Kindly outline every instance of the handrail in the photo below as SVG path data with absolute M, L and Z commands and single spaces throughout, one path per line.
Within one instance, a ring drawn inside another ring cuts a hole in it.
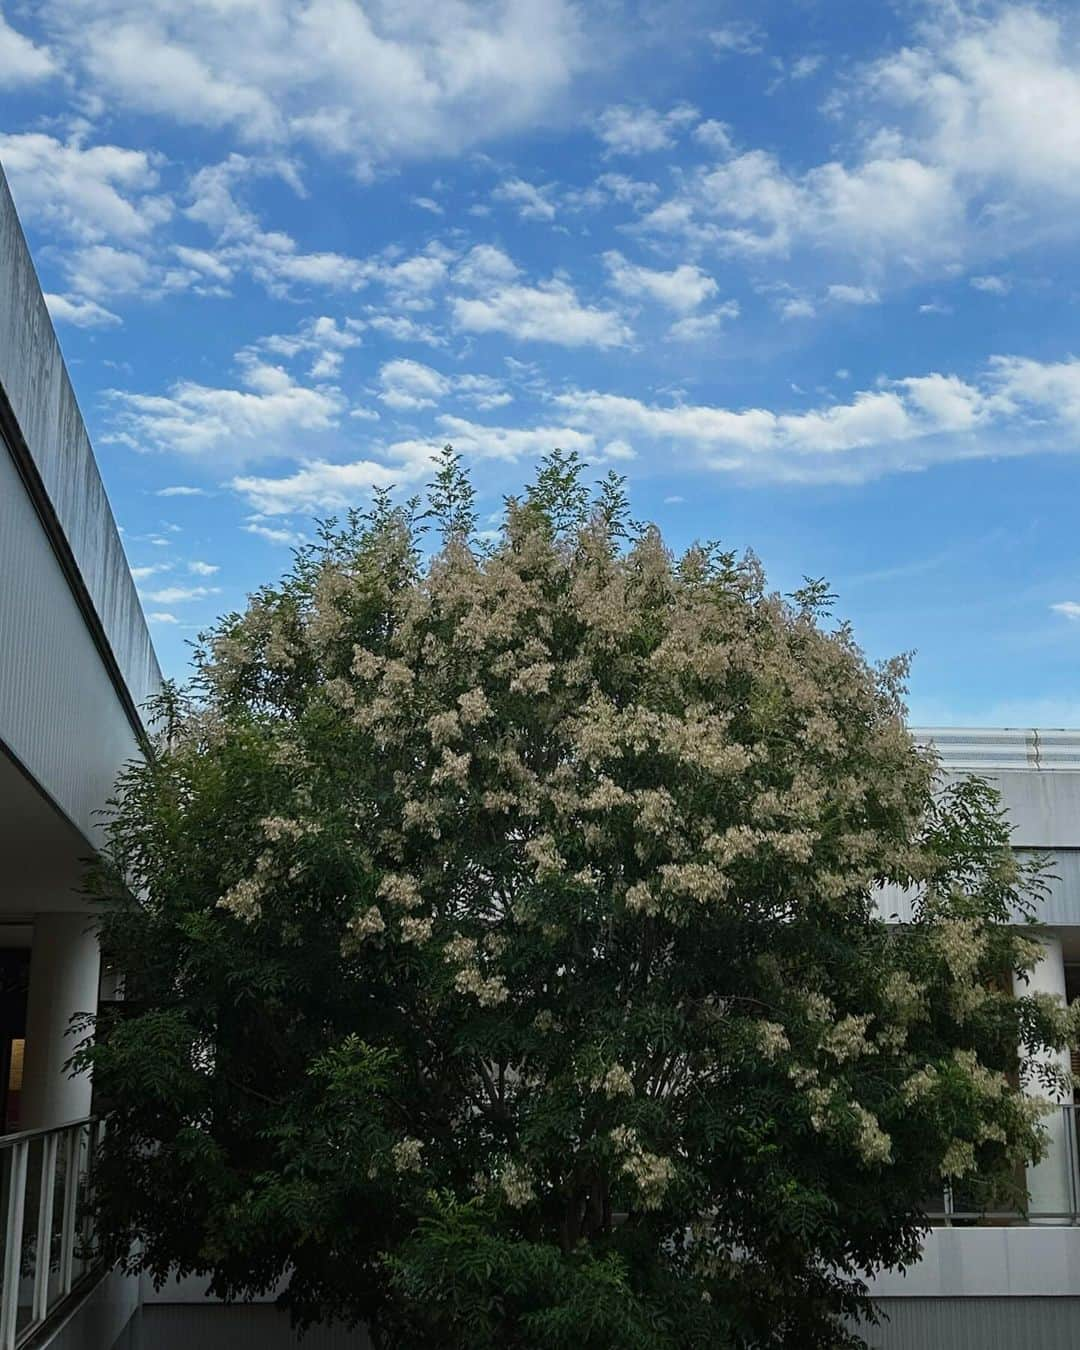
M 0 1278 L 0 1350 L 19 1350 L 97 1268 L 88 1204 L 95 1154 L 101 1140 L 104 1121 L 93 1115 L 48 1128 L 22 1131 L 0 1137 L 0 1208 L 4 1223 L 3 1263 Z
M 0 1135 L 0 1151 L 24 1140 L 31 1140 L 52 1133 L 95 1123 L 99 1117 L 90 1115 L 65 1122 L 52 1126 Z

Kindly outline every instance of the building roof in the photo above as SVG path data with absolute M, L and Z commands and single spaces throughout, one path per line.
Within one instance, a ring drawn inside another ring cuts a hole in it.
M 976 728 L 945 727 L 941 728 L 911 728 L 912 734 L 920 743 L 933 745 L 940 757 L 943 768 L 950 771 L 995 773 L 1011 770 L 1033 770 L 1041 772 L 1080 772 L 1080 730 L 1056 728 Z

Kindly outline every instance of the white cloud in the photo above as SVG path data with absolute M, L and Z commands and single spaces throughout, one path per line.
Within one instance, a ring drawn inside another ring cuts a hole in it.
M 179 245 L 173 245 L 173 252 L 183 265 L 222 284 L 228 283 L 232 277 L 232 268 L 212 251 Z
M 76 327 L 91 328 L 113 326 L 121 322 L 119 316 L 95 302 L 87 299 L 50 293 L 44 295 L 53 322 L 70 324 Z
M 614 288 L 624 295 L 631 297 L 645 296 L 683 315 L 688 314 L 717 293 L 718 287 L 714 279 L 695 265 L 684 263 L 669 271 L 655 270 L 631 263 L 615 250 L 604 255 Z
M 732 153 L 734 144 L 731 128 L 728 124 L 713 119 L 709 119 L 696 125 L 692 133 L 694 140 L 708 149 L 726 155 Z
M 168 625 L 177 624 L 179 621 L 176 616 L 169 612 L 161 611 L 153 611 L 146 615 L 148 621 L 153 624 Z
M 378 376 L 379 392 L 378 397 L 385 405 L 396 410 L 416 410 L 436 405 L 451 389 L 451 381 L 430 367 L 410 359 L 398 359 L 386 363 L 381 367 Z
M 999 295 L 1007 294 L 1010 289 L 1010 284 L 1004 277 L 992 275 L 974 276 L 968 280 L 971 287 L 981 292 Z
M 514 461 L 524 458 L 535 459 L 557 447 L 587 455 L 596 448 L 595 435 L 567 425 L 546 425 L 529 428 L 482 425 L 456 416 L 443 415 L 438 420 L 442 440 L 453 444 L 455 450 L 468 457 Z M 434 447 L 432 442 L 414 441 L 398 442 L 390 446 L 390 453 L 415 461 L 422 455 L 430 455 Z
M 555 279 L 537 286 L 505 285 L 484 298 L 457 297 L 451 302 L 456 325 L 465 331 L 481 333 L 504 333 L 518 340 L 542 341 L 569 347 L 592 346 L 607 348 L 625 345 L 633 335 L 618 313 L 581 304 L 573 288 L 568 282 Z
M 1039 416 L 1049 416 L 1070 426 L 1075 430 L 1080 430 L 1080 358 L 1056 363 L 1044 363 L 1020 357 L 997 357 L 991 359 L 991 369 L 1001 397 L 1009 405 L 1027 409 Z
M 457 395 L 465 401 L 484 411 L 506 406 L 513 401 L 513 396 L 495 379 L 486 375 L 466 374 L 454 377 L 454 388 Z
M 553 220 L 556 214 L 556 207 L 551 198 L 554 190 L 551 185 L 538 186 L 518 178 L 512 178 L 496 187 L 492 194 L 493 199 L 511 204 L 516 206 L 519 218 L 523 220 Z
M 779 312 L 782 319 L 786 321 L 814 317 L 816 310 L 814 304 L 804 297 L 794 296 L 782 300 L 779 304 Z
M 430 293 L 443 285 L 448 275 L 447 259 L 450 255 L 438 246 L 433 246 L 425 252 L 399 262 L 374 267 L 374 273 L 392 293 L 397 304 L 415 308 L 428 307 Z
M 313 145 L 326 154 L 343 157 L 362 175 L 379 163 L 425 154 L 457 153 L 475 144 L 535 125 L 563 107 L 576 75 L 585 67 L 589 46 L 578 8 L 565 0 L 453 0 L 441 6 L 360 4 L 352 0 L 261 0 L 244 3 L 179 5 L 166 0 L 43 0 L 53 40 L 109 109 L 156 115 L 175 123 L 227 130 L 243 141 L 262 146 Z
M 358 290 L 368 284 L 372 276 L 371 264 L 331 251 L 307 253 L 299 251 L 293 238 L 277 232 L 265 233 L 260 231 L 249 240 L 233 246 L 225 251 L 227 257 L 243 264 L 274 296 L 287 297 L 291 285 L 322 287 L 333 290 Z
M 0 10 L 0 89 L 10 89 L 44 80 L 57 73 L 58 68 L 56 60 L 48 48 L 38 45 L 10 26 Z
M 213 587 L 196 586 L 190 587 L 173 586 L 143 593 L 146 599 L 155 603 L 170 605 L 200 600 L 219 593 L 219 588 Z
M 431 214 L 440 216 L 444 214 L 444 208 L 436 201 L 430 197 L 422 196 L 415 196 L 411 198 L 412 203 L 419 208 Z
M 880 296 L 875 288 L 866 286 L 840 283 L 830 285 L 827 292 L 830 299 L 841 303 L 859 306 L 874 305 L 880 303 Z
M 132 578 L 137 582 L 145 580 L 153 576 L 173 569 L 173 563 L 158 563 L 154 564 L 133 567 L 129 568 Z
M 241 362 L 244 389 L 215 387 L 188 380 L 177 382 L 166 396 L 113 391 L 111 396 L 117 408 L 113 438 L 140 450 L 170 451 L 193 456 L 219 454 L 236 459 L 268 456 L 279 451 L 298 433 L 319 433 L 335 427 L 348 404 L 339 390 L 329 387 L 312 388 L 297 383 L 283 368 L 252 359 Z
M 1080 603 L 1073 601 L 1062 601 L 1064 602 L 1055 603 L 1050 606 L 1051 610 L 1062 615 L 1071 621 L 1080 621 Z
M 650 181 L 637 179 L 625 174 L 608 171 L 597 178 L 591 189 L 586 189 L 592 205 L 592 191 L 618 202 L 639 209 L 657 196 L 661 190 L 658 185 Z M 567 201 L 571 194 L 567 193 Z
M 975 383 L 939 373 L 882 382 L 875 388 L 858 391 L 846 401 L 790 412 L 761 407 L 740 409 L 692 404 L 653 405 L 639 399 L 591 390 L 557 395 L 554 400 L 571 424 L 594 435 L 631 435 L 663 447 L 668 455 L 683 446 L 695 465 L 774 479 L 854 481 L 941 460 L 1009 452 L 998 436 L 983 434 L 1006 426 L 1019 412 L 1013 395 L 1002 393 L 1003 385 L 1014 391 L 1019 381 L 1015 370 L 999 362 L 990 366 Z M 1053 394 L 1037 391 L 1033 374 L 1025 380 L 1030 397 L 1052 402 Z M 1028 442 L 1012 452 L 1021 453 L 1039 447 Z M 1080 362 L 1074 375 L 1080 395 Z M 1074 409 L 1080 426 L 1080 404 Z
M 220 569 L 219 565 L 211 564 L 198 560 L 188 562 L 188 571 L 195 575 L 207 577 L 216 574 Z
M 832 108 L 848 135 L 840 157 L 798 173 L 762 149 L 750 149 L 719 165 L 687 174 L 680 189 L 651 213 L 647 228 L 679 236 L 694 247 L 763 258 L 807 248 L 886 265 L 900 272 L 941 271 L 957 261 L 1005 256 L 1052 233 L 1076 235 L 1075 206 L 1080 187 L 1080 57 L 1067 16 L 1017 2 L 984 8 L 965 5 L 930 5 L 916 41 L 865 67 L 861 77 L 833 93 Z M 989 273 L 972 284 L 999 294 L 1001 278 Z M 718 150 L 731 151 L 722 135 Z
M 312 379 L 323 380 L 334 378 L 340 373 L 346 351 L 359 345 L 363 342 L 358 330 L 362 325 L 353 319 L 340 323 L 327 315 L 305 319 L 295 334 L 271 335 L 254 343 L 249 353 L 267 352 L 290 360 L 300 354 L 308 354 L 311 360 L 309 373 Z
M 254 177 L 278 175 L 291 182 L 295 191 L 299 181 L 286 162 L 275 158 L 246 156 L 234 152 L 221 162 L 202 166 L 192 175 L 188 185 L 189 201 L 183 212 L 186 217 L 201 224 L 225 239 L 243 238 L 258 232 L 257 217 L 236 199 L 236 191 L 240 184 Z
M 988 19 L 963 7 L 942 7 L 920 46 L 908 47 L 870 67 L 865 86 L 918 115 L 911 134 L 926 158 L 949 168 L 977 187 L 995 183 L 1014 192 L 1037 189 L 1074 201 L 1080 190 L 1080 55 L 1073 44 L 1067 44 L 1060 19 L 1029 5 L 1005 3 Z
M 256 519 L 252 519 L 241 527 L 244 531 L 276 545 L 293 546 L 298 546 L 306 541 L 306 537 L 302 534 L 289 529 L 266 526 Z
M 731 53 L 745 55 L 757 54 L 763 49 L 764 33 L 756 23 L 742 21 L 733 21 L 710 32 L 709 37 L 716 51 L 722 54 Z
M 205 489 L 186 485 L 173 485 L 157 490 L 154 495 L 167 498 L 176 497 L 204 497 L 210 495 Z
M 0 135 L 0 157 L 20 211 L 26 219 L 43 223 L 60 234 L 89 243 L 111 238 L 129 242 L 143 240 L 172 214 L 170 198 L 155 192 L 160 179 L 155 158 L 145 152 L 108 145 L 85 147 L 77 135 L 64 142 L 40 132 Z
M 799 56 L 791 65 L 788 72 L 790 80 L 800 81 L 810 77 L 823 65 L 824 57 L 820 54 L 815 53 Z
M 784 256 L 800 245 L 892 261 L 950 257 L 956 252 L 963 207 L 949 172 L 896 152 L 874 156 L 850 168 L 836 161 L 816 167 L 797 177 L 786 172 L 773 154 L 753 149 L 726 162 L 689 175 L 681 192 L 649 213 L 641 223 L 646 230 L 680 236 L 699 246 L 712 246 L 727 254 L 763 257 Z
M 520 269 L 504 251 L 492 245 L 482 244 L 472 248 L 454 269 L 453 279 L 457 284 L 470 288 L 483 290 L 513 281 L 520 273 Z
M 512 401 L 512 396 L 492 377 L 481 374 L 458 374 L 447 376 L 421 363 L 405 358 L 399 358 L 383 364 L 378 373 L 379 398 L 385 405 L 398 411 L 413 411 L 435 406 L 450 396 L 459 398 L 483 410 L 504 406 Z
M 158 278 L 151 264 L 141 252 L 100 243 L 78 248 L 63 261 L 72 288 L 85 297 L 114 299 L 140 293 L 147 295 L 157 292 Z
M 648 106 L 624 105 L 612 105 L 602 112 L 595 124 L 596 135 L 604 142 L 608 154 L 638 155 L 668 149 L 674 146 L 677 134 L 700 119 L 697 110 L 686 104 L 679 104 L 664 114 Z
M 303 461 L 297 471 L 282 477 L 239 476 L 232 479 L 230 486 L 245 498 L 253 510 L 266 517 L 293 514 L 343 510 L 367 496 L 373 487 L 390 487 L 420 474 L 405 465 L 395 467 L 369 460 L 340 464 L 319 460 Z M 251 525 L 248 531 L 270 539 L 266 528 Z M 434 448 L 427 446 L 427 457 L 429 462 Z M 286 542 L 276 536 L 270 542 Z
M 446 338 L 431 326 L 419 323 L 407 316 L 398 314 L 373 312 L 368 310 L 369 316 L 363 321 L 367 327 L 395 341 L 419 343 L 434 347 L 445 346 Z
M 967 431 L 983 423 L 996 406 L 994 399 L 956 376 L 935 373 L 926 376 L 906 378 L 897 382 L 898 387 L 905 391 L 914 407 L 926 415 L 937 429 L 945 431 Z
M 710 312 L 688 315 L 674 322 L 668 330 L 667 336 L 669 340 L 686 342 L 699 341 L 711 336 L 719 331 L 727 320 L 738 317 L 741 309 L 737 301 L 725 301 Z
M 356 258 L 333 251 L 302 252 L 292 236 L 280 230 L 264 231 L 257 216 L 240 198 L 253 180 L 279 178 L 302 200 L 307 194 L 294 162 L 281 156 L 267 155 L 255 156 L 232 153 L 224 161 L 204 166 L 191 176 L 185 217 L 211 230 L 217 241 L 214 250 L 189 250 L 185 260 L 190 268 L 216 274 L 219 281 L 242 267 L 275 297 L 289 298 L 292 286 L 320 287 L 351 292 L 365 287 L 379 272 L 379 262 Z
M 637 458 L 636 452 L 630 444 L 621 438 L 615 438 L 604 444 L 595 458 L 600 462 L 609 461 L 629 461 Z

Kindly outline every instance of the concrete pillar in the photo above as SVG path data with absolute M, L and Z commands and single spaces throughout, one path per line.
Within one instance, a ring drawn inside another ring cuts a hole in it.
M 1057 1110 L 1043 1119 L 1049 1138 L 1049 1149 L 1042 1162 L 1028 1167 L 1026 1176 L 1030 1213 L 1069 1213 L 1073 1206 L 1070 1166 L 1070 1144 L 1065 1113 Z M 1041 993 L 1059 997 L 1063 1004 L 1066 1000 L 1065 973 L 1061 942 L 1054 936 L 1045 936 L 1039 939 L 1045 953 L 1025 980 L 1014 980 L 1014 992 L 1018 995 Z M 1054 1098 L 1037 1082 L 1027 1082 L 1024 1090 L 1031 1096 L 1067 1103 L 1071 1101 L 1071 1094 L 1058 1094 Z M 1040 1057 L 1046 1062 L 1059 1064 L 1067 1073 L 1070 1068 L 1070 1054 L 1066 1051 L 1047 1051 Z
M 101 953 L 92 917 L 85 914 L 40 913 L 35 916 L 29 979 L 23 1085 L 20 1107 L 20 1129 L 35 1129 L 58 1125 L 88 1115 L 91 1108 L 91 1082 L 87 1073 L 73 1077 L 63 1068 L 82 1036 L 71 1032 L 71 1019 L 78 1014 L 97 1012 Z

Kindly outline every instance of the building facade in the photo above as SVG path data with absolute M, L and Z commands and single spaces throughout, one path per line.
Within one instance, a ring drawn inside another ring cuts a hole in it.
M 1038 1346 L 1042 1350 L 1060 1350 L 1080 1344 L 1080 1155 L 1076 1108 L 1070 1095 L 1045 1119 L 1050 1137 L 1047 1158 L 1027 1171 L 1029 1214 L 985 1216 L 965 1213 L 960 1198 L 944 1193 L 920 1263 L 907 1272 L 882 1274 L 873 1283 L 873 1292 L 889 1321 L 866 1335 L 871 1344 L 884 1350 L 911 1350 L 915 1347 L 948 1346 L 952 1350 Z M 1031 988 L 1071 1002 L 1080 992 L 1080 730 L 916 729 L 915 736 L 936 746 L 946 776 L 978 774 L 997 788 L 1011 825 L 1013 846 L 1021 853 L 1043 853 L 1049 860 L 1050 891 L 1039 913 L 1043 957 L 1031 976 Z M 911 897 L 892 889 L 882 896 L 881 909 L 886 920 L 902 923 L 911 917 Z

